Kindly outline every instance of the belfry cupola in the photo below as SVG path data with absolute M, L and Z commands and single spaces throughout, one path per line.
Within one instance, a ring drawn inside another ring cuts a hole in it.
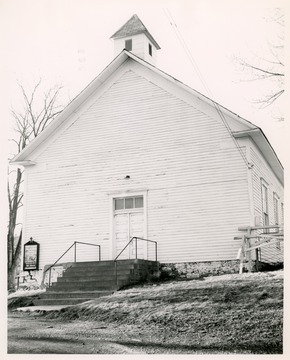
M 160 49 L 160 47 L 149 32 L 145 26 L 136 14 L 135 14 L 117 31 L 111 37 L 114 41 L 114 51 L 116 56 L 124 49 L 131 52 L 137 56 L 150 63 L 156 66 L 156 51 Z

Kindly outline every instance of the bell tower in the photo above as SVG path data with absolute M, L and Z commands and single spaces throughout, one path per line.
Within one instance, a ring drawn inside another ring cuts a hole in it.
M 131 52 L 137 56 L 150 63 L 153 65 L 156 65 L 156 51 L 160 49 L 160 47 L 149 32 L 145 26 L 136 14 L 135 14 L 117 31 L 111 37 L 114 41 L 114 52 L 116 57 L 123 49 Z

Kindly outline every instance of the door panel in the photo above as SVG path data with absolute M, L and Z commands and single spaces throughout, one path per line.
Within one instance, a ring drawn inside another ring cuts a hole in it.
M 143 213 L 131 213 L 130 216 L 130 238 L 134 237 L 138 237 L 143 238 L 144 236 L 144 218 Z M 144 259 L 145 252 L 144 245 L 144 241 L 138 240 L 137 245 L 138 258 Z M 135 258 L 136 256 L 136 245 L 135 240 L 133 243 L 134 247 L 132 250 L 132 254 Z
M 127 212 L 127 213 L 114 214 L 114 235 L 115 257 L 119 254 L 128 243 L 131 238 L 135 236 L 138 237 L 143 238 L 144 234 L 144 216 L 143 212 Z M 136 258 L 136 241 L 135 239 L 121 255 L 118 259 L 132 259 Z M 138 240 L 137 244 L 138 258 L 146 258 L 146 242 Z
M 129 219 L 128 214 L 118 214 L 114 216 L 114 228 L 115 232 L 114 237 L 115 241 L 115 247 L 116 253 L 115 251 L 115 256 L 119 254 L 129 241 L 129 228 L 128 230 Z M 128 249 L 127 251 L 123 253 L 120 257 L 121 259 L 128 258 Z

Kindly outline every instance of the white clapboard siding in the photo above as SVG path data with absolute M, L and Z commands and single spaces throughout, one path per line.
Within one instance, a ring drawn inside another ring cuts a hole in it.
M 280 224 L 284 223 L 284 219 L 282 219 L 282 213 L 281 206 L 284 202 L 283 186 L 274 175 L 269 165 L 255 145 L 252 142 L 251 147 L 251 160 L 254 165 L 252 172 L 254 206 L 254 210 L 256 218 L 259 222 L 255 224 L 263 227 L 262 200 L 261 180 L 264 180 L 267 186 L 268 191 L 268 202 L 269 224 L 273 225 L 275 224 L 274 209 L 274 194 L 277 194 L 278 198 L 278 215 Z M 283 260 L 283 242 L 280 247 L 275 244 L 261 248 L 261 260 L 265 262 L 279 262 Z
M 261 254 L 260 256 L 261 262 L 272 264 L 285 262 L 284 261 L 284 244 L 282 240 L 280 243 L 271 243 L 268 245 L 261 248 Z
M 59 132 L 38 154 L 35 166 L 27 169 L 27 200 L 25 237 L 32 237 L 41 244 L 41 267 L 52 262 L 74 241 L 83 241 L 102 245 L 102 259 L 112 259 L 112 238 L 110 204 L 110 195 L 116 192 L 147 191 L 147 237 L 158 242 L 158 259 L 164 262 L 202 261 L 235 259 L 239 244 L 233 240 L 239 226 L 250 222 L 247 168 L 234 144 L 225 148 L 221 144 L 232 141 L 220 119 L 211 116 L 138 74 L 128 68 L 107 91 L 80 114 L 78 119 L 63 131 Z M 82 258 L 90 261 L 95 254 L 89 246 L 82 249 Z M 130 176 L 129 180 L 125 179 L 126 174 Z
M 262 218 L 262 207 L 261 184 L 261 178 L 267 183 L 268 193 L 269 217 L 270 224 L 274 224 L 273 194 L 276 193 L 279 199 L 279 204 L 280 216 L 281 214 L 281 204 L 284 200 L 283 186 L 274 175 L 270 167 L 254 144 L 251 144 L 251 158 L 254 165 L 252 173 L 253 182 L 254 200 L 255 214 L 261 218 Z M 280 217 L 281 222 L 283 222 L 281 216 Z

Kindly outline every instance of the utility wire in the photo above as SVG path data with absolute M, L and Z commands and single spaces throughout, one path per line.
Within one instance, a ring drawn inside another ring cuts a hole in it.
M 209 98 L 212 102 L 215 108 L 225 127 L 230 135 L 232 139 L 247 167 L 247 168 L 251 169 L 253 165 L 249 163 L 246 157 L 237 141 L 233 135 L 231 130 L 219 105 L 213 100 L 212 101 L 213 96 L 208 86 L 199 69 L 197 64 L 194 59 L 189 48 L 186 43 L 175 22 L 171 13 L 168 8 L 163 9 L 166 16 L 176 35 L 190 62 L 198 76 Z

